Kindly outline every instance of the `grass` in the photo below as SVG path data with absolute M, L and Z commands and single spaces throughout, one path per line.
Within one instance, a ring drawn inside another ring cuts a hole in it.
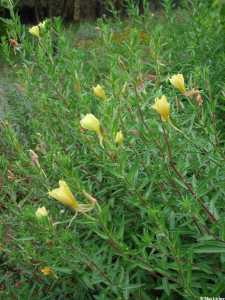
M 216 297 L 225 295 L 224 272 L 225 250 L 224 195 L 224 64 L 225 60 L 222 27 L 218 10 L 209 8 L 206 4 L 195 4 L 194 8 L 172 11 L 168 4 L 160 15 L 146 14 L 140 17 L 132 8 L 129 20 L 98 20 L 96 24 L 82 26 L 78 31 L 72 27 L 65 29 L 60 20 L 49 21 L 39 40 L 20 25 L 18 34 L 20 38 L 20 49 L 15 55 L 5 38 L 1 47 L 2 58 L 6 61 L 16 83 L 8 86 L 9 113 L 1 124 L 0 153 L 1 185 L 0 211 L 1 215 L 0 228 L 1 245 L 0 250 L 0 297 L 7 299 L 115 299 L 119 300 L 134 299 L 198 299 L 203 296 Z M 48 196 L 48 191 L 55 189 L 61 179 L 66 181 L 80 203 L 85 203 L 94 208 L 86 213 L 74 212 Z M 184 74 L 186 90 L 198 89 L 202 100 L 182 94 L 170 84 L 168 78 L 177 73 Z M 94 131 L 84 130 L 79 121 L 88 113 L 94 114 L 100 121 L 104 148 L 100 145 L 98 137 Z M 155 98 L 166 94 L 170 107 L 170 122 L 162 122 L 160 116 L 152 107 Z M 108 100 L 103 100 L 94 95 L 92 87 L 98 84 L 104 88 Z M 44 206 L 48 209 L 48 217 L 37 218 L 35 213 L 38 208 Z M 124 133 L 124 142 L 120 145 L 115 144 L 115 135 L 120 130 Z M 90 198 L 87 193 L 97 200 L 97 204 L 90 203 Z

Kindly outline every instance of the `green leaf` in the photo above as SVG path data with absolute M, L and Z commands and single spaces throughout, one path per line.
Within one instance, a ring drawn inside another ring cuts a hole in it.
M 225 243 L 223 242 L 212 240 L 210 241 L 208 241 L 202 242 L 192 248 L 194 253 L 225 253 Z
M 67 274 L 71 274 L 72 272 L 72 270 L 67 268 L 57 267 L 56 268 L 55 266 L 54 271 L 61 273 Z
M 13 23 L 14 22 L 10 19 L 0 17 L 0 20 L 6 24 L 8 25 L 12 25 Z

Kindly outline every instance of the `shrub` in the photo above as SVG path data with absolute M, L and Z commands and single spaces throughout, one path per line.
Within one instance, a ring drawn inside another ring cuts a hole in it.
M 1 203 L 2 216 L 1 227 L 1 264 L 3 294 L 12 298 L 19 294 L 21 298 L 54 299 L 197 299 L 201 296 L 221 296 L 225 294 L 224 275 L 225 232 L 224 213 L 223 126 L 222 122 L 223 64 L 224 60 L 222 26 L 216 11 L 210 13 L 205 21 L 206 5 L 197 2 L 192 9 L 181 9 L 174 12 L 167 7 L 167 15 L 146 13 L 140 17 L 134 9 L 129 20 L 98 20 L 95 38 L 77 40 L 72 27 L 64 31 L 59 19 L 46 23 L 46 28 L 40 30 L 40 38 L 28 34 L 19 55 L 21 63 L 13 66 L 19 82 L 16 93 L 11 99 L 11 112 L 7 121 L 1 124 L 1 167 L 4 178 Z M 79 203 L 97 201 L 93 209 L 81 214 L 75 207 L 76 214 L 47 196 L 47 192 L 56 188 L 60 179 L 66 180 Z M 168 80 L 173 74 L 184 74 L 185 91 L 180 92 Z M 87 114 L 92 113 L 99 120 L 101 127 L 89 123 L 79 122 Z M 40 219 L 35 216 L 36 209 L 44 205 L 48 211 L 48 216 Z M 115 138 L 120 130 L 123 134 L 123 139 L 116 143 Z M 103 135 L 103 146 L 99 141 L 99 135 Z M 154 105 L 156 97 L 161 101 Z

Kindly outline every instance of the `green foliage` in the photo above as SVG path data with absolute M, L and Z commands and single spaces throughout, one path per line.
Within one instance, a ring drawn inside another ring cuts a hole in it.
M 7 46 L 8 46 L 10 40 L 21 41 L 22 41 L 23 37 L 24 29 L 21 23 L 20 24 L 20 19 L 18 15 L 15 10 L 15 5 L 13 1 L 11 0 L 0 0 L 0 41 L 1 45 L 0 54 L 1 57 L 1 52 L 8 52 Z M 1 10 L 6 11 L 4 10 L 8 11 L 9 15 L 8 17 L 1 17 Z
M 222 26 L 216 9 L 210 13 L 207 5 L 197 1 L 191 8 L 172 10 L 169 1 L 165 1 L 165 12 L 153 15 L 146 11 L 142 17 L 133 10 L 128 21 L 98 20 L 96 32 L 83 38 L 72 27 L 65 29 L 59 19 L 49 20 L 38 38 L 27 32 L 18 55 L 15 65 L 8 50 L 3 52 L 17 78 L 17 87 L 11 88 L 10 111 L 6 121 L 1 122 L 0 139 L 1 198 L 0 203 L 1 222 L 0 227 L 1 296 L 5 299 L 113 299 L 117 300 L 182 299 L 198 299 L 202 296 L 217 297 L 225 295 L 224 272 L 225 253 L 224 182 L 224 102 L 224 61 Z M 98 203 L 94 209 L 86 214 L 75 214 L 48 196 L 46 192 L 56 187 L 59 179 L 65 179 L 80 203 L 87 202 L 83 190 L 95 197 Z M 100 146 L 96 133 L 81 129 L 80 119 L 88 113 L 92 113 L 100 120 L 104 136 L 104 148 Z M 183 73 L 187 90 L 199 90 L 203 104 L 196 98 L 180 94 L 170 83 L 168 78 L 177 73 Z M 155 97 L 167 96 L 170 106 L 171 122 L 163 122 L 152 108 Z M 108 100 L 104 101 L 94 96 L 92 87 L 98 84 L 104 87 Z M 48 218 L 38 219 L 35 215 L 36 209 L 44 205 L 49 212 Z M 124 133 L 124 144 L 120 146 L 115 145 L 114 138 L 119 129 Z M 47 266 L 53 270 L 52 275 L 46 276 L 40 270 Z M 38 154 L 38 164 L 30 155 L 30 148 Z

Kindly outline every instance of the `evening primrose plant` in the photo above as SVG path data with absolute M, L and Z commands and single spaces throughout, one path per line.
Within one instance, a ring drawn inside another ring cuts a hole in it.
M 0 211 L 1 215 L 0 234 L 0 271 L 1 279 L 0 298 L 43 299 L 84 299 L 140 300 L 155 299 L 199 299 L 203 297 L 221 297 L 225 294 L 224 277 L 225 246 L 224 197 L 224 136 L 222 99 L 224 92 L 223 62 L 225 62 L 222 31 L 217 11 L 207 10 L 207 4 L 193 1 L 193 8 L 173 10 L 169 1 L 165 1 L 165 10 L 153 14 L 146 10 L 141 17 L 133 3 L 130 7 L 129 19 L 98 19 L 95 24 L 89 24 L 88 38 L 85 24 L 65 26 L 59 18 L 47 22 L 38 39 L 27 30 L 15 63 L 11 56 L 4 52 L 5 61 L 10 61 L 9 76 L 4 77 L 11 91 L 3 90 L 8 100 L 9 113 L 0 122 Z

